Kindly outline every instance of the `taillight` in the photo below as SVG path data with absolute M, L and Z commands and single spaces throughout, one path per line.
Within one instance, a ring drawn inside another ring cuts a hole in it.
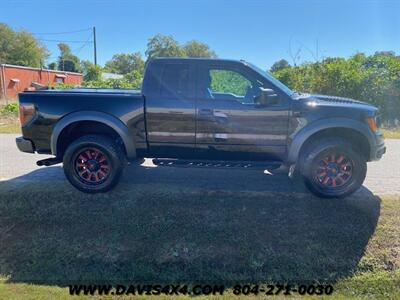
M 19 107 L 19 112 L 20 122 L 22 127 L 29 123 L 33 118 L 35 115 L 35 106 L 32 104 L 20 104 Z

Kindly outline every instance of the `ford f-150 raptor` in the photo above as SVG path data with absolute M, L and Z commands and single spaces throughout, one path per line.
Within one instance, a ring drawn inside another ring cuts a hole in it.
M 366 176 L 367 162 L 380 159 L 386 151 L 377 113 L 377 108 L 362 102 L 346 98 L 298 93 L 291 90 L 268 73 L 245 61 L 214 59 L 172 58 L 157 58 L 147 64 L 141 90 L 83 89 L 26 91 L 19 95 L 20 115 L 23 136 L 16 139 L 18 148 L 23 152 L 51 154 L 55 157 L 38 161 L 38 165 L 50 165 L 62 162 L 66 176 L 72 185 L 84 192 L 105 192 L 115 186 L 127 161 L 145 157 L 172 158 L 191 160 L 256 161 L 279 163 L 288 166 L 291 174 L 297 174 L 303 177 L 308 188 L 314 193 L 323 197 L 343 197 L 357 190 L 362 184 Z

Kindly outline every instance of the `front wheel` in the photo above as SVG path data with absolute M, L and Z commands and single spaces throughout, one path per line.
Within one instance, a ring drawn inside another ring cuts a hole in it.
M 317 141 L 307 148 L 302 156 L 302 172 L 307 188 L 312 192 L 318 196 L 328 198 L 336 197 L 340 198 L 349 195 L 357 190 L 362 184 L 366 176 L 367 166 L 366 159 L 361 155 L 360 151 L 355 150 L 351 144 L 341 139 L 325 139 Z
M 110 137 L 99 135 L 87 135 L 79 138 L 70 145 L 65 152 L 63 159 L 64 172 L 68 180 L 74 187 L 83 192 L 90 193 L 106 192 L 114 187 L 118 182 L 123 170 L 124 161 L 122 152 L 116 143 Z

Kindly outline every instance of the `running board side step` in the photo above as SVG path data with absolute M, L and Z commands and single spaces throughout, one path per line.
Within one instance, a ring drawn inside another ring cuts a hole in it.
M 249 161 L 226 161 L 202 160 L 194 160 L 170 159 L 156 158 L 152 160 L 154 165 L 166 167 L 197 168 L 207 168 L 230 169 L 263 169 L 274 170 L 279 168 L 283 164 L 278 161 L 265 162 Z
M 37 166 L 49 166 L 57 164 L 63 162 L 58 158 L 49 158 L 41 160 L 40 160 L 36 162 Z

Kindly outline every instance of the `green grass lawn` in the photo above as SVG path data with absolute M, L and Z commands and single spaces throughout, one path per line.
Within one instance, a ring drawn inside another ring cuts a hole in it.
M 21 131 L 20 124 L 18 123 L 1 123 L 0 121 L 0 134 L 2 134 L 7 133 L 5 134 L 20 133 Z
M 161 284 L 182 283 L 200 283 L 223 284 L 229 288 L 238 283 L 309 283 L 313 281 L 333 284 L 335 289 L 332 299 L 364 298 L 383 299 L 400 297 L 400 197 L 380 197 L 366 194 L 339 200 L 320 199 L 310 195 L 250 192 L 246 193 L 181 189 L 173 189 L 167 185 L 150 186 L 121 184 L 115 191 L 102 195 L 87 195 L 74 190 L 66 183 L 30 183 L 2 181 L 0 187 L 0 274 L 0 299 L 70 299 L 66 285 L 73 283 L 157 283 Z M 219 298 L 230 299 L 230 293 Z M 121 296 L 112 299 L 128 299 Z M 105 299 L 99 296 L 90 299 Z
M 389 129 L 382 129 L 383 133 L 385 138 L 390 139 L 400 139 L 400 129 L 393 130 Z
M 1 114 L 0 112 L 0 134 L 3 133 L 20 133 L 21 131 L 20 124 L 17 116 L 9 114 Z

